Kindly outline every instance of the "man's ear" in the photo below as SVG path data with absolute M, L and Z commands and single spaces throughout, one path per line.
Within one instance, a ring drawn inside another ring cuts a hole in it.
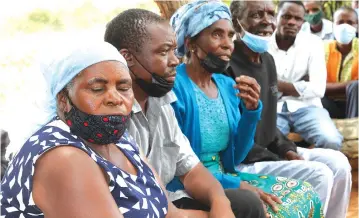
M 119 51 L 120 53 L 125 59 L 127 63 L 128 67 L 132 67 L 135 63 L 134 62 L 134 58 L 131 52 L 127 49 L 122 49 Z
M 244 35 L 244 31 L 241 25 L 239 25 L 240 20 L 237 18 L 236 19 L 232 19 L 234 29 L 236 33 L 241 35 L 242 36 Z
M 232 18 L 232 24 L 235 31 L 235 32 L 239 32 L 241 29 L 238 23 L 237 19 Z

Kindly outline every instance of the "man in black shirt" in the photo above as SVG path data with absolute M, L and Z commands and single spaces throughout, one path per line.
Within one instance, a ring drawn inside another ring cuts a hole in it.
M 333 174 L 337 174 L 341 169 L 332 169 L 331 165 L 338 166 L 338 160 L 336 160 L 331 151 L 324 152 L 318 152 L 314 149 L 297 148 L 295 144 L 289 140 L 276 128 L 277 110 L 277 102 L 278 94 L 276 65 L 273 58 L 267 51 L 271 36 L 274 31 L 275 15 L 274 4 L 269 1 L 262 2 L 246 1 L 233 1 L 230 6 L 233 24 L 237 33 L 234 50 L 227 75 L 233 78 L 243 75 L 251 76 L 256 79 L 261 88 L 261 93 L 260 98 L 263 104 L 261 120 L 258 124 L 255 139 L 255 143 L 243 164 L 239 166 L 240 171 L 249 173 L 273 175 L 274 176 L 286 177 L 309 182 L 319 194 L 326 212 L 328 203 L 333 197 L 333 193 L 339 197 L 340 193 L 335 193 L 334 188 Z

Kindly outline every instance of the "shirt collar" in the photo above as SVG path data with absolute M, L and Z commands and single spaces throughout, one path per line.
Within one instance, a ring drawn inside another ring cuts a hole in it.
M 173 91 L 169 91 L 165 96 L 161 97 L 149 97 L 148 101 L 151 102 L 150 105 L 160 108 L 163 106 L 168 105 L 178 100 L 174 92 Z M 134 99 L 134 103 L 132 108 L 132 112 L 134 113 L 138 113 L 142 111 L 142 109 L 136 99 Z
M 322 30 L 320 32 L 320 37 L 322 38 L 329 34 L 329 35 L 333 33 L 333 23 L 330 21 L 326 19 L 322 19 L 323 27 L 322 25 Z M 309 33 L 316 34 L 311 32 L 310 25 L 308 22 L 305 22 L 302 26 L 301 31 L 303 31 Z
M 333 31 L 333 23 L 331 21 L 324 19 L 322 19 L 323 24 L 322 31 L 322 35 L 321 33 L 322 37 L 323 37 L 328 34 L 331 34 Z
M 276 36 L 277 30 L 275 30 L 271 37 L 271 43 L 274 49 L 278 51 L 280 50 L 277 44 L 276 40 Z M 296 38 L 293 44 L 288 50 L 293 47 L 294 48 L 300 43 L 300 39 L 302 35 L 300 30 L 297 34 Z

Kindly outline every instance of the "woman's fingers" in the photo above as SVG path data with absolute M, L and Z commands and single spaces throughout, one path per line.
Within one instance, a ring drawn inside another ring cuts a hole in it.
M 275 195 L 271 194 L 267 194 L 271 196 L 272 200 L 279 204 L 282 204 L 282 202 L 280 198 Z
M 249 104 L 258 105 L 258 99 L 256 99 L 245 93 L 238 93 L 237 96 L 238 96 L 243 100 L 246 105 Z
M 250 95 L 254 98 L 259 99 L 260 96 L 259 93 L 256 92 L 252 87 L 245 85 L 237 85 L 237 86 L 240 91 L 240 93 L 246 93 Z
M 277 206 L 276 202 L 272 200 L 272 199 L 271 195 L 267 194 L 268 193 L 261 192 L 260 195 L 262 200 L 272 208 L 274 212 L 278 212 L 279 208 Z
M 256 93 L 260 94 L 260 88 L 261 90 L 260 86 L 254 78 L 246 76 L 241 76 L 236 78 L 236 81 L 238 85 L 246 85 L 252 88 Z

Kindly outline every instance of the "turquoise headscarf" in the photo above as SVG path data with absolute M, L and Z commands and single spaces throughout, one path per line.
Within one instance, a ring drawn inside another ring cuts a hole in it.
M 199 33 L 204 29 L 208 27 L 217 21 L 221 19 L 226 19 L 231 21 L 231 16 L 229 8 L 225 4 L 220 1 L 214 1 L 216 0 L 208 1 L 198 0 L 184 5 L 175 12 L 171 18 L 170 21 L 171 26 L 173 27 L 176 34 L 177 42 L 177 55 L 181 57 L 185 55 L 186 51 L 184 43 L 186 37 L 193 37 Z

